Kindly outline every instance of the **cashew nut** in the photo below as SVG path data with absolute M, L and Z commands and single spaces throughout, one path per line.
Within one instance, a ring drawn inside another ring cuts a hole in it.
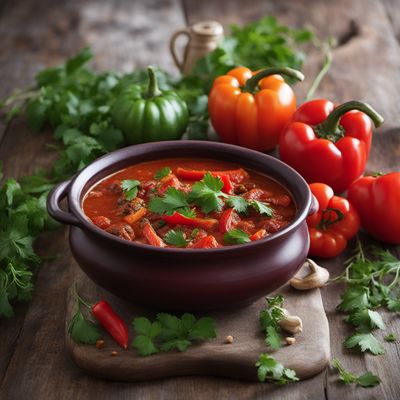
M 286 309 L 282 309 L 283 313 L 283 317 L 280 319 L 278 323 L 281 328 L 287 332 L 294 334 L 303 332 L 302 331 L 302 321 L 300 317 L 296 316 L 289 315 L 288 311 Z
M 322 287 L 329 279 L 329 274 L 328 270 L 318 265 L 311 259 L 306 259 L 306 260 L 302 267 L 308 266 L 310 273 L 304 277 L 301 278 L 296 276 L 289 281 L 290 285 L 296 289 L 301 290 L 307 290 Z

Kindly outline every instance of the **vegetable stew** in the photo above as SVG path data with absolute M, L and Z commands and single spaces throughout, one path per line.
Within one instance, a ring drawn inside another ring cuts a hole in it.
M 212 248 L 245 243 L 261 239 L 288 225 L 294 218 L 296 210 L 294 202 L 286 189 L 270 178 L 234 164 L 215 160 L 177 158 L 145 162 L 128 167 L 104 179 L 91 188 L 83 201 L 83 209 L 88 218 L 101 229 L 126 240 L 162 247 L 189 248 Z

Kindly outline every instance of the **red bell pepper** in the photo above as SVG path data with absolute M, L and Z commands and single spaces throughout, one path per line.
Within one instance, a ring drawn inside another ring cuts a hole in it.
M 143 235 L 149 244 L 158 247 L 166 247 L 166 245 L 163 241 L 157 234 L 149 222 L 146 222 L 143 227 Z
M 317 212 L 307 218 L 307 224 L 309 229 L 310 239 L 310 246 L 309 255 L 324 258 L 328 258 L 337 256 L 345 249 L 348 241 L 357 234 L 360 226 L 360 220 L 356 210 L 349 201 L 339 196 L 335 196 L 333 190 L 329 186 L 322 183 L 314 183 L 309 185 L 311 190 L 319 205 Z
M 178 167 L 176 171 L 177 177 L 188 180 L 201 180 L 208 171 L 214 176 L 218 176 L 225 175 L 229 177 L 232 182 L 237 183 L 241 183 L 244 179 L 249 177 L 249 174 L 242 168 L 232 170 L 218 171 L 194 170 L 189 170 L 179 167 Z
M 400 172 L 394 172 L 381 176 L 368 176 L 360 178 L 351 185 L 348 191 L 348 197 L 359 213 L 363 228 L 376 239 L 393 244 L 400 244 Z
M 208 231 L 214 229 L 218 224 L 218 220 L 210 218 L 190 218 L 183 215 L 176 211 L 171 215 L 164 214 L 161 218 L 169 225 L 183 225 L 192 227 L 196 228 L 200 228 Z
M 267 236 L 267 231 L 264 229 L 260 229 L 262 230 L 259 230 L 249 237 L 251 241 L 256 241 L 261 239 Z
M 332 187 L 337 194 L 348 188 L 352 182 L 361 176 L 365 169 L 366 162 L 368 158 L 371 144 L 372 132 L 371 118 L 377 128 L 383 123 L 383 118 L 371 107 L 364 103 L 353 100 L 336 107 L 331 101 L 319 99 L 307 102 L 301 105 L 297 110 L 288 126 L 282 131 L 279 144 L 279 153 L 281 160 L 287 163 L 299 172 L 309 183 L 316 182 L 322 182 Z

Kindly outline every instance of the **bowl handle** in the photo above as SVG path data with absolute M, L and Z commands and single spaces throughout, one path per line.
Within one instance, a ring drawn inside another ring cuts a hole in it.
M 60 201 L 68 195 L 70 187 L 71 179 L 60 183 L 53 188 L 49 194 L 47 200 L 47 210 L 51 217 L 52 217 L 57 221 L 69 225 L 80 226 L 79 220 L 72 214 L 61 209 L 59 205 Z
M 318 201 L 312 193 L 311 202 L 311 204 L 309 209 L 308 216 L 315 214 L 318 210 L 319 209 L 319 205 Z

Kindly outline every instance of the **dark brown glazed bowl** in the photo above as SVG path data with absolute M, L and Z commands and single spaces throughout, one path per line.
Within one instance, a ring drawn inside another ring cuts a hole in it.
M 213 142 L 191 141 L 168 141 L 132 146 L 113 152 L 94 161 L 71 180 L 62 183 L 55 187 L 49 195 L 47 205 L 50 215 L 60 222 L 70 225 L 70 245 L 73 255 L 84 272 L 96 283 L 118 296 L 145 305 L 152 306 L 158 309 L 191 310 L 231 307 L 248 303 L 277 289 L 293 276 L 305 260 L 309 247 L 309 237 L 305 218 L 315 211 L 311 193 L 307 184 L 297 172 L 282 162 L 265 154 L 236 146 Z M 81 205 L 84 196 L 95 183 L 109 175 L 133 164 L 156 159 L 173 157 L 206 158 L 234 162 L 269 176 L 287 188 L 293 197 L 297 207 L 295 219 L 287 227 L 264 239 L 250 243 L 214 249 L 193 249 L 159 248 L 123 240 L 100 229 L 90 222 L 83 212 Z M 69 212 L 63 211 L 58 205 L 65 196 L 68 200 Z

